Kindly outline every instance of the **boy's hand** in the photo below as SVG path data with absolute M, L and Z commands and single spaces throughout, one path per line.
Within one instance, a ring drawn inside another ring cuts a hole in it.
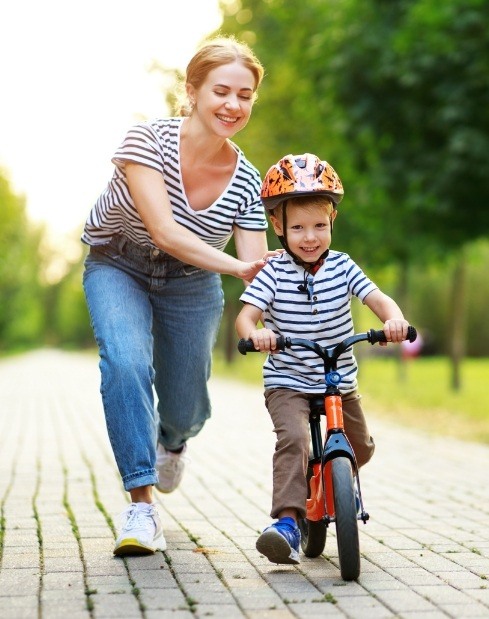
M 255 350 L 262 352 L 269 352 L 273 354 L 276 350 L 276 338 L 275 334 L 272 330 L 265 328 L 250 331 L 249 337 L 253 342 Z
M 392 342 L 399 343 L 406 339 L 408 330 L 409 322 L 403 319 L 390 319 L 385 321 L 384 325 L 383 330 L 386 336 L 388 342 Z

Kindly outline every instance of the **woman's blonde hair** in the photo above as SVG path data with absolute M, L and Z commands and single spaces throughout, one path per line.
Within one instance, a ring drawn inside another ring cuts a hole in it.
M 185 91 L 185 84 L 191 84 L 197 91 L 212 70 L 223 65 L 239 61 L 253 74 L 255 83 L 254 90 L 255 96 L 264 75 L 264 68 L 249 46 L 233 37 L 217 37 L 204 42 L 187 65 L 184 81 L 181 85 L 179 98 L 180 104 L 180 115 L 188 116 L 192 109 Z

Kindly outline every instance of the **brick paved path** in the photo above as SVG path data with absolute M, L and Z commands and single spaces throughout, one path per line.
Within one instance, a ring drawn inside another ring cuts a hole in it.
M 299 566 L 275 566 L 259 555 L 253 546 L 258 533 L 269 521 L 271 476 L 270 463 L 274 442 L 269 419 L 263 408 L 261 389 L 212 380 L 214 414 L 202 433 L 190 445 L 191 463 L 181 488 L 169 496 L 158 495 L 169 550 L 153 557 L 120 559 L 112 558 L 115 520 L 128 500 L 121 487 L 108 443 L 99 399 L 97 359 L 91 355 L 43 351 L 0 361 L 0 615 L 1 619 L 40 618 L 154 618 L 188 619 L 204 617 L 262 619 L 345 617 L 364 619 L 395 618 L 489 617 L 489 505 L 487 483 L 489 448 L 450 440 L 426 437 L 371 418 L 369 422 L 377 443 L 377 454 L 362 476 L 362 489 L 371 520 L 361 528 L 362 573 L 358 582 L 344 583 L 339 576 L 333 526 L 322 558 L 303 559 Z

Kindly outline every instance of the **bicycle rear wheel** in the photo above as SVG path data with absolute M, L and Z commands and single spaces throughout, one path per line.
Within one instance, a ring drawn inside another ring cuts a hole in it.
M 335 523 L 341 576 L 346 581 L 356 580 L 360 573 L 360 555 L 357 513 L 354 484 L 351 463 L 347 457 L 339 457 L 332 460 L 332 473 L 335 513 Z
M 326 525 L 323 521 L 311 520 L 307 518 L 299 518 L 298 524 L 301 534 L 301 548 L 306 557 L 315 558 L 319 556 L 323 551 L 326 543 L 327 529 Z M 308 499 L 311 497 L 311 480 L 314 475 L 313 467 L 309 464 L 307 469 Z
M 299 519 L 298 525 L 301 533 L 301 548 L 306 557 L 313 558 L 318 557 L 323 551 L 326 543 L 327 529 L 325 523 L 320 521 L 312 521 L 306 518 L 302 519 Z

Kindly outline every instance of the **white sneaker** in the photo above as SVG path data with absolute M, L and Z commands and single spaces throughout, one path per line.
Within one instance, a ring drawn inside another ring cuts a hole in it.
M 163 530 L 159 514 L 156 508 L 155 504 L 139 503 L 131 503 L 128 507 L 121 515 L 122 525 L 120 533 L 116 541 L 116 545 L 114 551 L 114 555 L 121 556 L 139 554 L 154 554 L 156 550 L 166 550 L 166 541 L 163 534 Z
M 155 485 L 156 489 L 163 493 L 169 493 L 175 490 L 180 483 L 184 472 L 185 465 L 188 461 L 188 457 L 184 456 L 187 448 L 186 444 L 180 453 L 175 453 L 167 450 L 158 442 L 157 449 L 157 458 L 156 465 L 159 479 L 157 484 Z

